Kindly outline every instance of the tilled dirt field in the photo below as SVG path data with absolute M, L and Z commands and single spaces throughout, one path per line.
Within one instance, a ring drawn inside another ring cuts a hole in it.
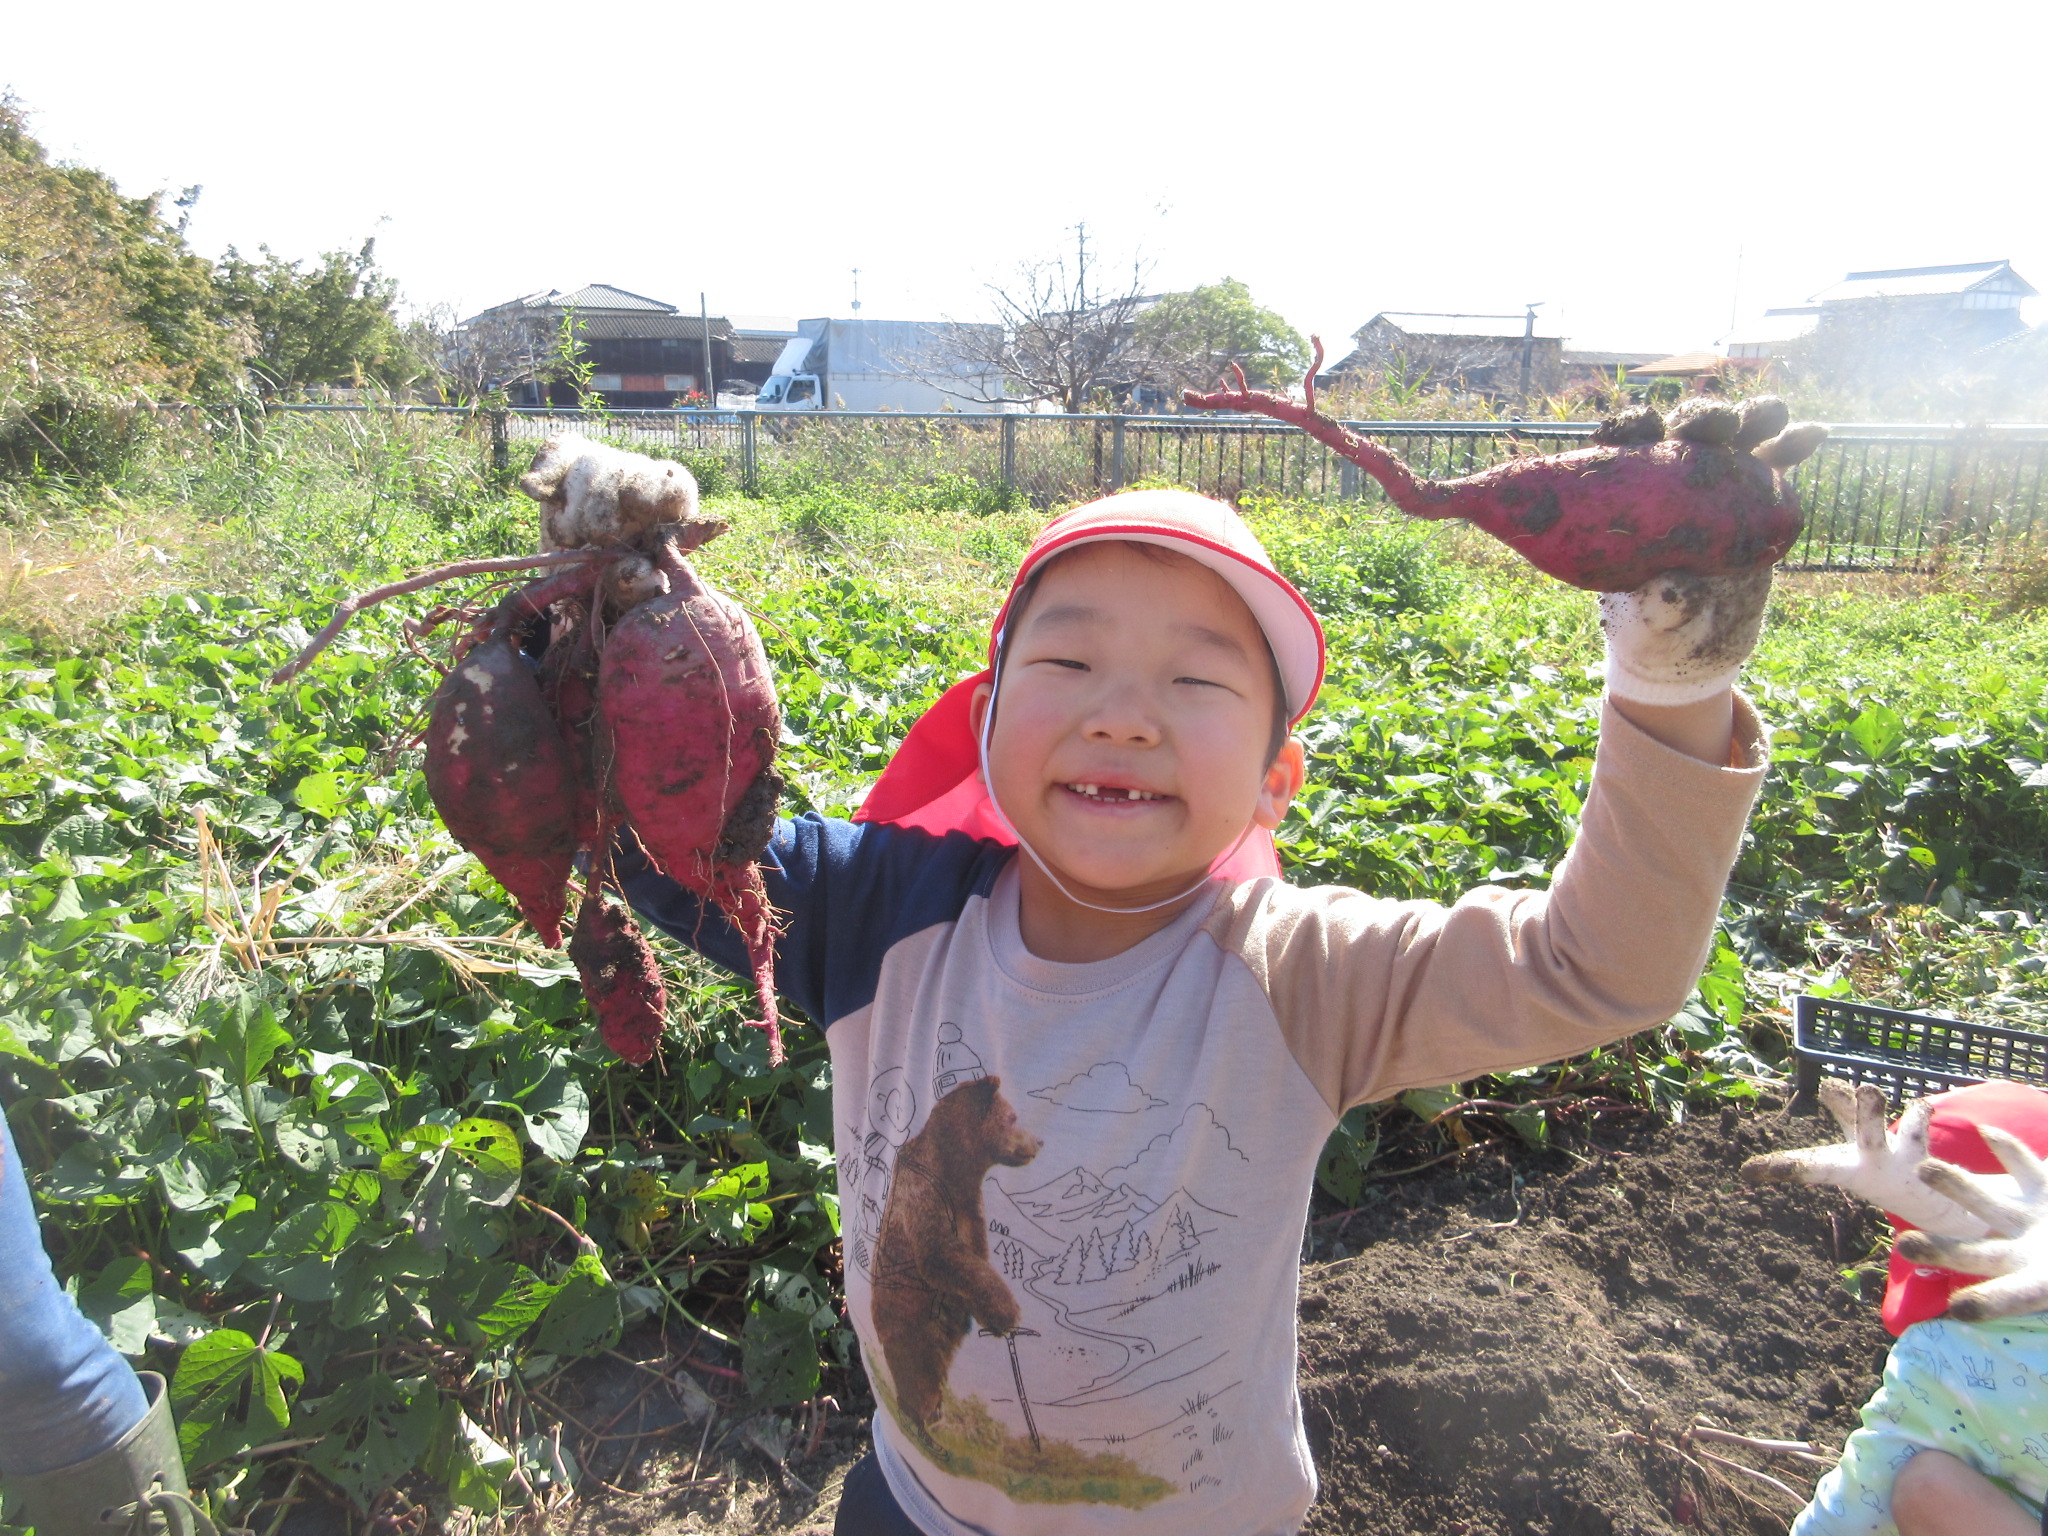
M 1881 1258 L 1882 1220 L 1836 1192 L 1744 1187 L 1735 1174 L 1755 1152 L 1830 1139 L 1818 1118 L 1788 1118 L 1769 1103 L 1754 1111 L 1722 1110 L 1671 1128 L 1631 1114 L 1594 1127 L 1567 1150 L 1485 1145 L 1419 1171 L 1374 1182 L 1358 1211 L 1317 1213 L 1302 1290 L 1301 1390 L 1323 1489 L 1307 1529 L 1346 1536 L 1631 1536 L 1648 1532 L 1779 1533 L 1802 1501 L 1714 1457 L 1762 1471 L 1803 1496 L 1818 1469 L 1786 1458 L 1680 1436 L 1698 1421 L 1764 1440 L 1818 1440 L 1837 1450 L 1877 1380 L 1888 1341 L 1871 1304 L 1851 1293 L 1843 1274 Z M 756 1423 L 754 1436 L 668 1417 L 635 1445 L 641 1407 L 590 1460 L 624 1490 L 572 1505 L 571 1528 L 609 1536 L 829 1530 L 839 1481 L 860 1452 L 867 1403 L 842 1383 L 838 1413 L 813 1452 L 796 1425 L 783 1473 L 759 1449 L 777 1427 Z M 646 1373 L 620 1366 L 617 1379 L 589 1381 L 578 1417 L 616 1425 L 629 1398 L 651 1405 Z

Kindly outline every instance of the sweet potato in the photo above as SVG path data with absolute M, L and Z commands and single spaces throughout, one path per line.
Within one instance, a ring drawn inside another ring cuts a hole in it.
M 599 652 L 592 612 L 584 602 L 568 601 L 548 620 L 550 632 L 539 665 L 539 685 L 571 759 L 576 797 L 575 821 L 577 847 L 587 850 L 599 847 L 598 821 L 605 796 L 602 765 L 598 762 L 596 693 Z
M 781 781 L 772 766 L 780 731 L 779 709 L 761 641 L 741 608 L 699 581 L 677 543 L 669 542 L 655 556 L 671 590 L 634 607 L 608 633 L 599 672 L 598 701 L 607 740 L 611 785 L 635 833 L 657 867 L 729 916 L 747 946 L 773 1062 L 782 1055 L 774 991 L 774 927 L 756 860 L 768 842 Z
M 667 996 L 656 959 L 647 941 L 624 908 L 605 899 L 595 880 L 583 898 L 567 950 L 578 971 L 582 988 L 598 1019 L 601 1036 L 609 1048 L 630 1064 L 642 1064 L 651 1057 L 662 1035 Z
M 425 768 L 429 792 L 451 834 L 504 886 L 544 943 L 559 948 L 569 878 L 577 849 L 578 794 L 574 763 L 529 663 L 517 652 L 514 611 L 502 604 L 493 627 L 445 676 L 431 701 Z
M 1314 378 L 1324 356 L 1318 339 L 1303 404 L 1245 387 L 1240 369 L 1235 390 L 1185 394 L 1190 407 L 1256 412 L 1296 425 L 1375 477 L 1398 508 L 1421 519 L 1468 519 L 1556 578 L 1595 591 L 1632 591 L 1667 570 L 1719 576 L 1769 565 L 1784 557 L 1804 525 L 1796 494 L 1777 473 L 1813 453 L 1826 429 L 1807 423 L 1787 428 L 1784 404 L 1767 396 L 1733 408 L 1720 402 L 1689 403 L 1673 414 L 1670 440 L 1657 413 L 1642 409 L 1603 425 L 1592 448 L 1546 457 L 1521 457 L 1469 477 L 1438 481 L 1417 477 L 1397 456 L 1316 410 Z

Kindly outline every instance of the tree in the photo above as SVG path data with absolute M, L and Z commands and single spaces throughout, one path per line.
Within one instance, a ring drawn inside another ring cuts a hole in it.
M 139 399 L 219 387 L 240 377 L 240 337 L 220 316 L 208 264 L 186 249 L 182 229 L 163 220 L 160 195 L 127 199 L 101 172 L 50 163 L 14 97 L 0 95 L 0 474 L 94 481 L 116 477 L 145 440 L 152 420 Z
M 1177 400 L 1182 389 L 1211 389 L 1230 363 L 1239 365 L 1254 388 L 1286 388 L 1298 381 L 1310 358 L 1306 341 L 1278 315 L 1255 304 L 1246 284 L 1226 276 L 1221 282 L 1165 296 L 1137 317 L 1135 349 L 1150 380 Z
M 127 386 L 150 387 L 164 380 L 147 332 L 131 315 L 128 294 L 101 259 L 100 242 L 74 222 L 72 204 L 59 179 L 40 174 L 40 165 L 0 155 L 0 410 L 47 389 L 80 391 Z
M 186 248 L 182 229 L 161 217 L 162 194 L 125 198 L 106 175 L 84 167 L 51 165 L 41 144 L 29 133 L 25 111 L 13 97 L 0 96 L 0 312 L 0 369 L 18 382 L 33 373 L 44 387 L 170 390 L 179 393 L 230 386 L 240 374 L 242 339 L 222 315 L 209 264 Z M 180 201 L 187 208 L 199 190 L 193 187 Z
M 1170 405 L 1184 388 L 1211 388 L 1228 363 L 1238 362 L 1256 387 L 1284 387 L 1298 378 L 1308 362 L 1309 346 L 1280 316 L 1255 304 L 1246 285 L 1232 278 L 1177 294 L 1146 293 L 1146 267 L 1139 260 L 1108 265 L 1092 254 L 1082 225 L 1072 258 L 1060 254 L 1020 264 L 1011 279 L 988 287 L 997 327 L 938 338 L 935 347 L 950 389 L 956 375 L 1004 380 L 1003 391 L 968 396 L 986 403 L 1020 400 L 1051 403 L 1068 412 L 1127 406 L 1137 398 Z
M 1103 262 L 1091 255 L 1082 225 L 1073 258 L 1060 255 L 1020 263 L 1010 280 L 987 285 L 996 329 L 956 326 L 936 338 L 933 350 L 944 372 L 926 376 L 952 390 L 962 377 L 996 380 L 988 392 L 964 395 L 965 399 L 990 404 L 1014 401 L 1051 403 L 1068 412 L 1080 412 L 1128 391 L 1139 374 L 1136 320 L 1155 299 L 1143 292 L 1145 269 L 1134 258 L 1127 278 L 1107 276 Z
M 506 307 L 457 323 L 446 309 L 434 312 L 424 323 L 431 327 L 443 394 L 454 403 L 471 403 L 529 381 L 543 378 L 561 361 L 559 339 L 549 314 Z
M 231 246 L 214 273 L 225 311 L 247 325 L 254 345 L 249 367 L 265 394 L 287 393 L 315 385 L 373 382 L 396 388 L 414 382 L 431 367 L 397 317 L 398 285 L 376 269 L 373 237 L 353 254 L 343 251 L 325 252 L 307 268 L 260 246 L 260 259 L 251 260 Z

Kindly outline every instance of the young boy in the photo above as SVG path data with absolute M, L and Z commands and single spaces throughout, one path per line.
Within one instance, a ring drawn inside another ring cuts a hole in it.
M 848 1306 L 878 1400 L 873 1453 L 846 1480 L 839 1532 L 1272 1532 L 1296 1530 L 1316 1491 L 1295 1385 L 1298 1256 L 1318 1151 L 1346 1108 L 1406 1090 L 1557 1059 L 1668 1018 L 1695 982 L 1762 767 L 1760 726 L 1729 685 L 1754 641 L 1769 578 L 1670 579 L 1606 603 L 1613 699 L 1578 839 L 1547 893 L 1480 888 L 1450 907 L 1282 883 L 1271 838 L 1304 778 L 1304 749 L 1287 731 L 1309 709 L 1324 670 L 1321 627 L 1230 507 L 1181 491 L 1115 495 L 1057 518 L 1032 546 L 993 630 L 993 669 L 954 686 L 917 725 L 854 821 L 785 820 L 764 862 L 770 897 L 788 919 L 777 962 L 783 991 L 825 1030 L 832 1056 Z M 643 867 L 621 871 L 627 896 L 652 922 L 743 971 L 738 942 L 673 884 Z

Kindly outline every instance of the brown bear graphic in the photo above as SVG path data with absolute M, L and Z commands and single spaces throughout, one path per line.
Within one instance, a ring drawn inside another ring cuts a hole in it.
M 989 1262 L 982 1194 L 982 1180 L 992 1165 L 1023 1166 L 1035 1158 L 1043 1143 L 1018 1127 L 1014 1107 L 1001 1095 L 999 1077 L 979 1077 L 940 1097 L 923 1128 L 899 1151 L 876 1245 L 873 1266 L 872 1317 L 900 1410 L 915 1427 L 928 1428 L 937 1412 L 950 1363 L 972 1322 L 1004 1335 L 1020 1326 L 1020 1310 L 1008 1286 Z

